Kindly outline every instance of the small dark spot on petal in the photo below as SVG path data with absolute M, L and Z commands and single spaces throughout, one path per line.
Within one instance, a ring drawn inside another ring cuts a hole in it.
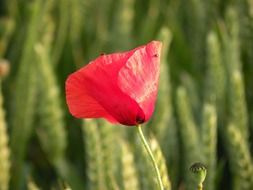
M 159 55 L 158 54 L 154 54 L 153 57 L 158 57 Z
M 103 52 L 99 54 L 101 55 L 99 56 L 104 56 L 106 54 Z

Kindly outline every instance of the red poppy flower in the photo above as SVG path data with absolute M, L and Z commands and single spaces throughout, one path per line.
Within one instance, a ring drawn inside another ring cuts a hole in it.
M 119 53 L 115 53 L 107 55 L 102 55 L 79 70 L 69 76 L 66 82 L 66 96 L 67 104 L 72 115 L 78 118 L 105 118 L 111 122 L 131 126 L 139 124 L 149 120 L 153 112 L 157 94 L 159 74 L 159 65 L 160 59 L 161 43 L 157 41 L 153 41 L 130 51 Z

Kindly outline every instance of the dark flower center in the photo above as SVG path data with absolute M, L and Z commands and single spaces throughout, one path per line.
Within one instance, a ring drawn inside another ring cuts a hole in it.
M 140 115 L 137 115 L 136 118 L 136 122 L 137 124 L 141 124 L 144 123 L 145 120 L 145 116 L 141 115 L 143 116 Z

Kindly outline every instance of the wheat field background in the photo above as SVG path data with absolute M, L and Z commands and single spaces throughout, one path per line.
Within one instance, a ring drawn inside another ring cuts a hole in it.
M 162 176 L 162 180 L 166 190 L 196 190 L 195 182 L 189 170 L 190 165 L 195 162 L 201 162 L 207 166 L 207 175 L 204 185 L 204 190 L 253 190 L 252 136 L 253 132 L 253 0 L 247 0 L 85 0 L 0 0 L 0 170 L 0 190 L 42 189 L 49 190 L 66 189 L 79 190 L 158 190 L 156 179 L 152 167 L 136 133 L 135 127 L 114 126 L 103 120 L 82 120 L 73 118 L 68 111 L 65 101 L 64 87 L 67 76 L 101 54 L 128 50 L 153 40 L 163 41 L 163 48 L 158 99 L 153 117 L 143 128 L 152 148 Z

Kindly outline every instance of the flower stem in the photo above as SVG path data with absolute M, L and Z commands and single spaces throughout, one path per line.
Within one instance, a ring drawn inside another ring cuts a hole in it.
M 145 148 L 148 153 L 149 156 L 152 162 L 153 166 L 154 167 L 158 182 L 159 186 L 159 188 L 160 190 L 164 190 L 162 182 L 160 172 L 159 174 L 159 170 L 154 157 L 152 153 L 151 149 L 148 144 L 143 134 L 141 127 L 141 125 L 137 125 L 138 133 Z

